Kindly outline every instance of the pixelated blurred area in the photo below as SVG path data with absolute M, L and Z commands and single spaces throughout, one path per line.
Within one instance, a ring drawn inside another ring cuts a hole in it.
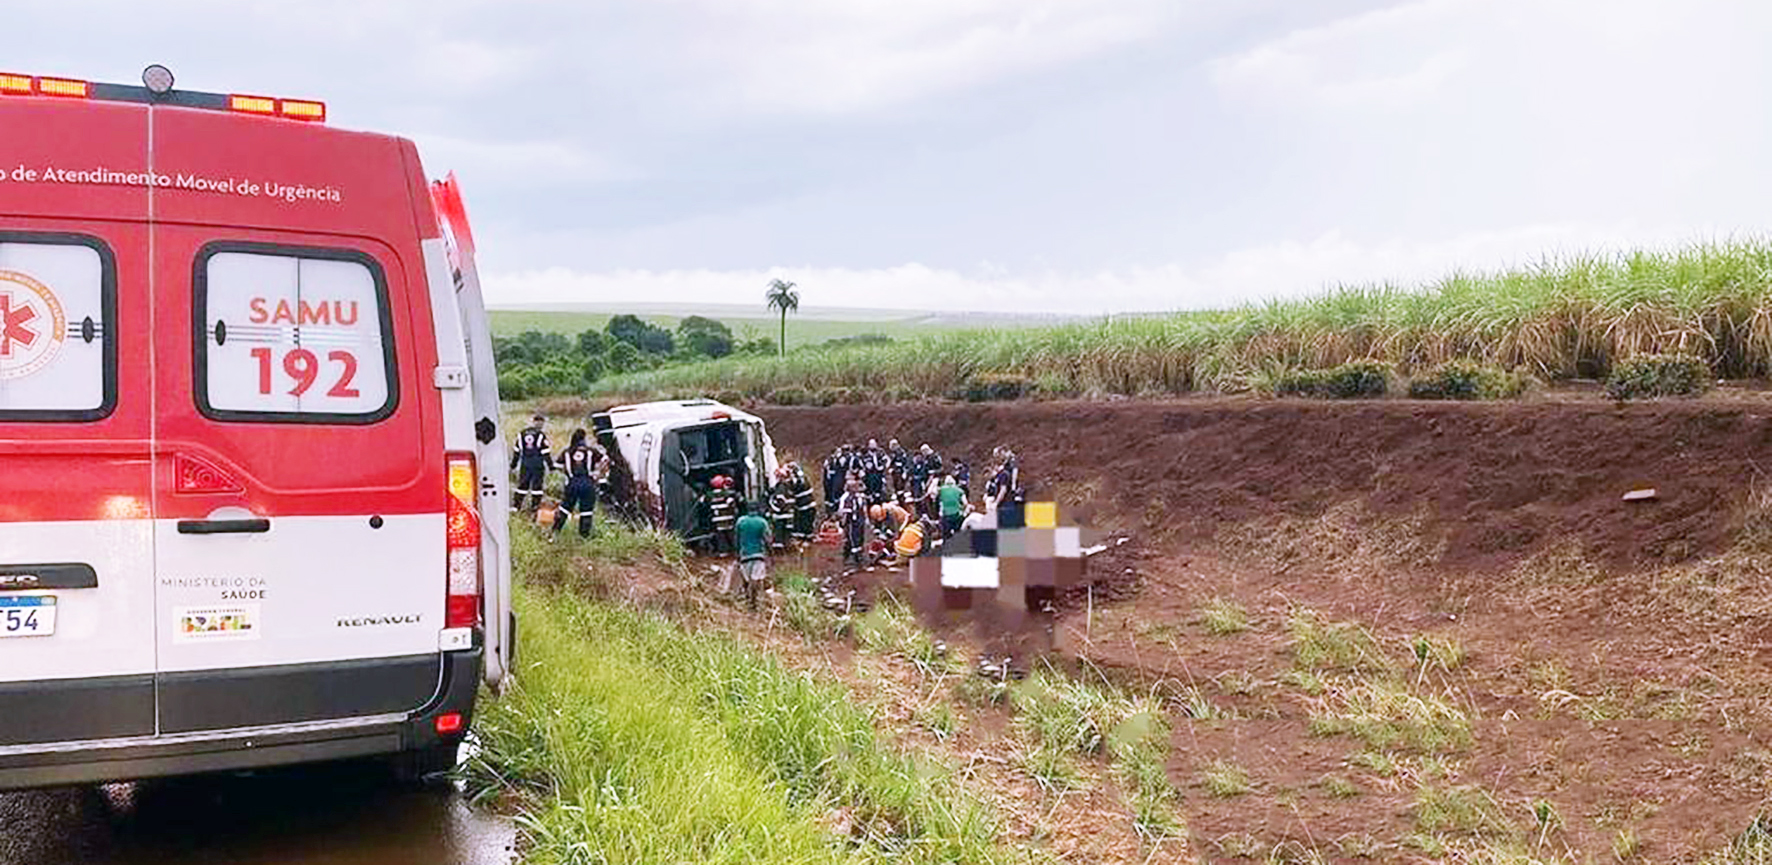
M 1089 555 L 1109 549 L 1105 534 L 1079 524 L 1076 514 L 1054 502 L 1010 503 L 984 516 L 975 527 L 959 531 L 945 541 L 937 552 L 909 560 L 913 608 L 929 625 L 948 628 L 964 619 L 977 630 L 980 641 L 992 650 L 1018 655 L 1049 652 L 1052 647 L 1052 626 L 1060 593 L 1085 582 Z

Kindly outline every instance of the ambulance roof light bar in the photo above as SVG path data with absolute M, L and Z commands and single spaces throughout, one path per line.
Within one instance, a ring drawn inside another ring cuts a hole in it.
M 324 102 L 248 95 L 173 90 L 174 75 L 166 66 L 156 64 L 143 69 L 141 86 L 102 83 L 58 77 L 25 75 L 0 72 L 0 96 L 32 96 L 89 99 L 141 103 L 233 112 L 305 122 L 325 123 L 327 112 Z

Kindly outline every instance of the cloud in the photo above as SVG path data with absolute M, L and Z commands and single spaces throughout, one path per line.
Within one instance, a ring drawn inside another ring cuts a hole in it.
M 1158 37 L 1190 7 L 1168 0 L 845 0 L 841 2 L 789 2 L 785 0 L 681 0 L 682 4 L 706 16 L 713 39 L 698 41 L 693 53 L 723 76 L 713 95 L 749 110 L 842 115 L 886 108 L 962 90 L 1030 70 L 1056 66 L 1134 42 Z
M 1232 96 L 1304 101 L 1339 108 L 1373 106 L 1400 108 L 1431 96 L 1455 76 L 1471 67 L 1470 51 L 1445 45 L 1460 34 L 1456 25 L 1468 17 L 1512 0 L 1422 0 L 1359 14 L 1316 27 L 1295 31 L 1244 51 L 1210 61 L 1207 67 L 1214 83 Z
M 557 187 L 562 184 L 583 183 L 603 183 L 637 179 L 639 171 L 570 141 L 472 140 L 441 135 L 414 135 L 427 169 L 437 173 L 453 171 L 482 185 L 508 190 L 531 190 Z
M 1663 226 L 1568 224 L 1531 225 L 1473 232 L 1422 242 L 1396 238 L 1364 242 L 1333 231 L 1307 241 L 1284 242 L 1241 249 L 1196 266 L 1178 264 L 1110 269 L 1087 273 L 1012 274 L 984 263 L 968 272 L 913 264 L 873 269 L 798 267 L 745 270 L 631 270 L 591 272 L 560 268 L 494 274 L 487 279 L 489 301 L 494 305 L 585 303 L 610 304 L 629 298 L 687 304 L 761 302 L 763 288 L 771 278 L 783 277 L 800 284 L 803 306 L 885 308 L 913 310 L 1042 312 L 1083 314 L 1233 307 L 1245 302 L 1312 295 L 1337 285 L 1379 283 L 1421 285 L 1451 273 L 1535 265 L 1550 259 L 1602 251 L 1671 246 L 1721 237 L 1725 232 Z

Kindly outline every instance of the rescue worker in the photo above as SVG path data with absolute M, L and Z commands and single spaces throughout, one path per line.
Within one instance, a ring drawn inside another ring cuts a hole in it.
M 914 519 L 908 521 L 898 535 L 894 545 L 894 551 L 901 560 L 915 557 L 924 553 L 929 541 L 929 529 L 924 520 Z
M 927 462 L 924 454 L 920 451 L 910 455 L 908 462 L 908 470 L 907 475 L 909 485 L 917 494 L 919 501 L 923 491 L 927 485 L 929 476 Z
M 901 507 L 913 512 L 921 492 L 912 483 L 909 477 L 894 466 L 892 473 L 892 483 L 891 488 L 893 492 L 892 499 Z
M 955 460 L 952 475 L 964 495 L 969 498 L 971 473 L 969 465 L 964 460 Z
M 852 478 L 847 484 L 847 489 L 840 499 L 837 510 L 839 522 L 844 532 L 843 560 L 846 565 L 852 563 L 857 567 L 863 566 L 868 520 L 868 500 L 861 480 Z
M 556 463 L 566 476 L 564 491 L 553 524 L 553 537 L 557 537 L 571 517 L 577 516 L 579 520 L 579 535 L 587 538 L 591 532 L 598 495 L 595 473 L 603 457 L 600 450 L 586 442 L 586 430 L 581 428 L 573 431 L 568 447 L 559 454 Z
M 942 478 L 946 472 L 943 458 L 928 444 L 924 443 L 920 446 L 919 453 L 923 461 L 926 473 L 933 478 Z
M 730 553 L 734 548 L 734 538 L 733 533 L 737 517 L 737 509 L 739 500 L 731 479 L 723 475 L 712 478 L 712 490 L 708 498 L 712 536 L 712 546 L 715 554 Z
M 873 524 L 875 536 L 885 539 L 888 548 L 882 552 L 886 555 L 890 556 L 890 544 L 903 533 L 904 527 L 915 521 L 907 510 L 893 502 L 881 505 L 873 505 L 869 510 L 869 516 Z
M 784 466 L 775 472 L 775 482 L 771 487 L 769 499 L 769 518 L 772 526 L 773 548 L 778 549 L 785 549 L 794 524 L 794 495 L 790 485 L 789 472 Z
M 750 610 L 755 612 L 759 595 L 767 578 L 767 561 L 771 540 L 771 530 L 769 522 L 760 516 L 751 512 L 747 502 L 739 501 L 736 508 L 740 514 L 735 523 L 736 546 L 738 559 L 736 567 L 741 584 L 740 589 Z
M 885 452 L 875 439 L 870 439 L 867 450 L 862 456 L 860 463 L 866 492 L 871 502 L 880 503 L 887 501 L 886 486 L 886 473 L 889 467 L 889 460 Z
M 886 452 L 891 465 L 901 477 L 908 477 L 910 472 L 910 455 L 895 437 L 889 440 Z
M 1021 493 L 1018 465 L 1014 453 L 1006 448 L 998 447 L 993 454 L 999 461 L 998 468 L 986 487 L 986 494 L 992 510 L 1000 509 L 1004 504 L 1020 501 Z
M 812 540 L 816 529 L 816 504 L 812 488 L 804 470 L 798 462 L 790 462 L 788 466 L 790 491 L 793 497 L 794 518 L 793 525 L 793 537 L 805 544 Z
M 825 513 L 827 517 L 835 513 L 838 500 L 843 492 L 844 480 L 847 473 L 847 445 L 841 445 L 825 459 L 822 465 L 823 497 Z
M 533 415 L 531 425 L 520 431 L 512 447 L 511 470 L 519 473 L 512 502 L 512 510 L 525 510 L 533 514 L 539 507 L 544 494 L 545 478 L 552 465 L 552 451 L 544 426 L 546 418 L 541 414 Z M 526 496 L 530 498 L 527 504 L 524 500 Z

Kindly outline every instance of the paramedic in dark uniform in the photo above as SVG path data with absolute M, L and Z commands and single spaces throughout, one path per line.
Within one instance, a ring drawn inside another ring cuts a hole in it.
M 865 556 L 866 534 L 868 523 L 868 499 L 860 480 L 852 478 L 848 483 L 848 488 L 839 501 L 838 514 L 844 537 L 843 548 L 843 561 L 846 566 L 852 563 L 859 568 L 864 562 Z
M 826 458 L 822 466 L 822 474 L 825 514 L 835 515 L 838 501 L 842 493 L 847 470 L 848 459 L 845 445 L 841 445 L 831 455 Z
M 816 526 L 816 504 L 812 487 L 804 470 L 798 462 L 790 462 L 787 467 L 789 471 L 790 487 L 794 501 L 793 535 L 797 541 L 810 542 L 813 538 Z
M 791 474 L 786 467 L 779 467 L 775 474 L 776 482 L 770 489 L 768 504 L 768 517 L 771 524 L 772 545 L 776 550 L 785 549 L 793 528 L 795 498 L 791 481 Z
M 511 469 L 519 473 L 512 504 L 513 510 L 526 509 L 532 513 L 540 506 L 544 492 L 545 477 L 551 466 L 551 446 L 544 428 L 545 417 L 537 413 L 532 419 L 532 424 L 519 433 L 513 448 Z M 524 504 L 525 495 L 530 497 L 529 504 Z
M 712 544 L 715 554 L 729 553 L 735 549 L 735 542 L 733 533 L 737 517 L 738 496 L 730 478 L 722 475 L 712 479 L 713 488 L 709 495 L 708 499 L 713 536 Z
M 580 537 L 589 537 L 593 524 L 594 512 L 598 497 L 596 473 L 603 456 L 599 450 L 586 442 L 586 430 L 577 428 L 572 434 L 571 443 L 559 456 L 557 463 L 566 476 L 564 492 L 553 526 L 556 537 L 571 517 L 577 516 Z

